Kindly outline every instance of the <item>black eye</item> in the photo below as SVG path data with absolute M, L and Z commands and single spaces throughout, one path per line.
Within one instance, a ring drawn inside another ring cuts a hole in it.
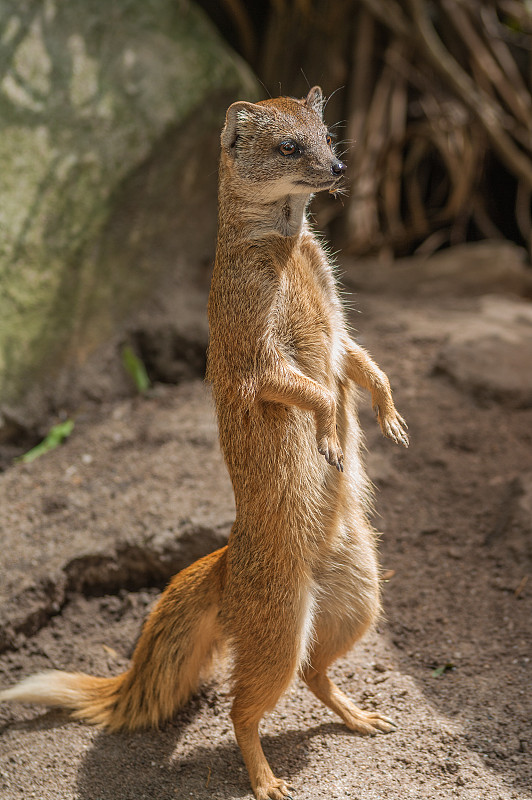
M 287 156 L 298 154 L 300 153 L 300 149 L 296 143 L 290 140 L 286 140 L 281 143 L 279 147 L 279 151 L 282 155 Z

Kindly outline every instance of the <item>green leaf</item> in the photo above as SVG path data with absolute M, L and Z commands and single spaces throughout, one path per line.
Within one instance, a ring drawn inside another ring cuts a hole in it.
M 133 380 L 138 391 L 138 392 L 143 393 L 149 389 L 151 384 L 146 369 L 142 360 L 138 357 L 130 346 L 127 345 L 122 348 L 122 360 L 124 367 Z
M 14 461 L 25 463 L 31 462 L 45 453 L 58 447 L 71 433 L 74 427 L 74 421 L 69 419 L 52 427 L 47 435 L 42 442 Z
M 434 677 L 438 677 L 442 676 L 445 672 L 450 671 L 455 669 L 455 664 L 448 662 L 443 665 L 439 667 L 432 671 L 431 675 Z

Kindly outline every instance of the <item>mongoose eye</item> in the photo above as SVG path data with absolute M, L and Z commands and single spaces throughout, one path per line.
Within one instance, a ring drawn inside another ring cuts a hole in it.
M 294 142 L 290 140 L 286 140 L 281 143 L 279 147 L 279 151 L 282 155 L 287 156 L 299 154 L 301 152 L 299 146 Z
M 327 145 L 330 147 L 332 147 L 332 137 L 328 134 L 327 133 L 326 139 Z

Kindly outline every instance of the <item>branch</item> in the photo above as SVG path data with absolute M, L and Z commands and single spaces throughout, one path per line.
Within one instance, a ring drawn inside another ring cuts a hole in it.
M 257 51 L 257 44 L 254 30 L 245 6 L 240 0 L 223 0 L 223 4 L 226 8 L 226 12 L 233 23 L 237 31 L 244 58 L 250 63 L 254 63 Z
M 530 107 L 530 95 L 526 100 L 514 90 L 514 85 L 507 77 L 473 26 L 469 17 L 455 0 L 441 0 L 443 8 L 447 11 L 449 17 L 456 30 L 469 50 L 471 56 L 484 76 L 495 86 L 501 99 L 505 101 L 515 115 L 525 126 L 528 131 L 532 130 L 532 118 L 529 111 Z M 515 63 L 510 59 L 516 72 Z
M 471 109 L 484 128 L 493 146 L 503 161 L 516 176 L 532 190 L 532 163 L 505 133 L 499 122 L 500 110 L 485 93 L 477 89 L 476 85 L 445 48 L 436 33 L 426 14 L 425 8 L 421 0 L 408 0 L 419 41 L 429 61 L 451 86 L 465 105 Z
M 404 15 L 399 5 L 393 0 L 362 0 L 367 9 L 382 23 L 387 27 L 390 28 L 395 35 L 404 39 L 411 39 L 413 32 L 408 20 Z

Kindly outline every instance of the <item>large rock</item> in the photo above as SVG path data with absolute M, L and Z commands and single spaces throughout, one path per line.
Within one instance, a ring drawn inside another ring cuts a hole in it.
M 192 267 L 207 263 L 213 252 L 216 221 L 216 179 L 219 133 L 227 104 L 238 96 L 253 99 L 259 94 L 249 72 L 222 42 L 200 10 L 186 0 L 135 0 L 123 3 L 48 0 L 44 3 L 4 4 L 1 42 L 3 71 L 0 86 L 0 403 L 13 407 L 37 384 L 54 384 L 65 365 L 78 365 L 117 329 L 130 312 L 170 275 L 174 285 L 185 284 Z
M 465 320 L 448 335 L 447 341 L 438 354 L 435 365 L 435 370 L 446 375 L 456 384 L 480 400 L 495 401 L 512 408 L 532 408 L 532 304 L 526 301 L 495 296 L 487 296 L 481 299 L 479 311 Z
M 532 270 L 526 265 L 527 255 L 525 250 L 507 241 L 492 240 L 465 244 L 446 249 L 430 256 L 420 255 L 389 262 L 373 260 L 358 260 L 346 259 L 342 264 L 343 279 L 348 286 L 356 290 L 387 292 L 409 296 L 477 296 L 489 293 L 500 293 L 532 297 Z

